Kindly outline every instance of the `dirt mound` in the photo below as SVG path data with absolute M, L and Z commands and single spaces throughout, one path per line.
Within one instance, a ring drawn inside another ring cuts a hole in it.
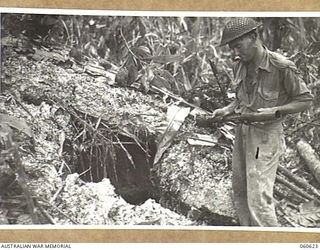
M 1 100 L 1 112 L 24 119 L 33 131 L 34 141 L 33 154 L 28 150 L 21 152 L 22 161 L 29 179 L 29 188 L 38 199 L 37 203 L 52 217 L 52 222 L 60 224 L 76 223 L 85 224 L 145 224 L 172 225 L 190 225 L 191 221 L 164 208 L 151 198 L 144 198 L 145 202 L 140 205 L 130 205 L 118 195 L 120 189 L 115 179 L 124 175 L 126 180 L 131 179 L 127 175 L 120 172 L 131 172 L 139 168 L 137 161 L 133 159 L 136 166 L 126 167 L 119 172 L 106 174 L 110 180 L 101 177 L 98 183 L 84 183 L 81 179 L 86 173 L 76 173 L 79 162 L 79 151 L 91 152 L 87 142 L 93 138 L 92 129 L 98 129 L 101 124 L 108 127 L 108 132 L 122 136 L 130 136 L 132 143 L 145 143 L 149 140 L 157 141 L 166 123 L 166 111 L 169 104 L 163 101 L 161 97 L 153 95 L 146 95 L 137 90 L 117 87 L 110 77 L 94 77 L 85 72 L 80 72 L 79 65 L 74 64 L 71 68 L 64 68 L 56 65 L 58 61 L 44 57 L 40 60 L 31 54 L 14 51 L 15 46 L 7 41 L 4 50 L 7 59 L 2 62 L 3 73 L 2 80 L 6 95 Z M 188 176 L 195 181 L 194 188 L 187 202 L 190 207 L 198 207 L 203 206 L 208 209 L 216 209 L 223 200 L 220 196 L 226 197 L 225 193 L 216 193 L 228 180 L 220 180 L 218 176 L 210 176 L 206 183 L 212 183 L 203 190 L 203 180 L 198 188 L 198 176 L 205 173 L 197 171 L 203 168 L 198 165 L 196 174 Z M 178 144 L 171 149 L 169 154 L 164 157 L 164 167 L 170 160 L 170 154 L 176 154 L 182 168 L 178 169 L 172 168 L 179 175 L 183 176 L 187 165 L 183 167 L 183 156 L 177 148 Z M 164 206 L 174 199 L 173 188 L 169 194 L 166 190 L 166 197 L 158 198 Z M 130 165 L 129 147 L 122 147 L 124 153 L 121 158 L 126 158 Z M 131 182 L 126 191 L 141 186 L 131 186 L 138 184 Z M 158 180 L 164 178 L 164 173 L 151 177 Z M 180 181 L 173 176 L 174 185 L 178 185 Z M 210 172 L 210 164 L 207 158 L 206 168 Z M 89 169 L 92 163 L 85 162 L 84 166 Z M 216 195 L 213 201 L 210 197 L 214 190 Z M 197 196 L 191 195 L 200 192 L 204 195 Z M 150 178 L 149 169 L 145 174 Z M 79 125 L 81 119 L 86 122 Z M 187 130 L 193 130 L 193 125 Z M 157 172 L 152 170 L 153 174 Z

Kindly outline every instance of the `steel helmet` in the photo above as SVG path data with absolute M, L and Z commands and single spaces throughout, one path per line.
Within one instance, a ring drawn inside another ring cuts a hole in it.
M 223 31 L 221 40 L 220 45 L 221 46 L 225 45 L 234 40 L 254 30 L 259 27 L 263 23 L 257 22 L 251 18 L 241 17 L 235 17 L 230 20 L 226 25 Z

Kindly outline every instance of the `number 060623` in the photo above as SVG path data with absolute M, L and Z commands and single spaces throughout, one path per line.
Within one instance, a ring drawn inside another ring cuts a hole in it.
M 300 248 L 305 249 L 317 249 L 318 248 L 318 244 L 312 243 L 308 243 L 310 244 L 306 243 L 304 244 L 300 244 Z

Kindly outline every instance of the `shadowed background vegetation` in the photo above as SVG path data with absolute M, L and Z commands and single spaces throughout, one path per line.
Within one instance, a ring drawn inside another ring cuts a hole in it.
M 167 88 L 170 92 L 186 97 L 190 101 L 198 96 L 203 107 L 209 109 L 217 108 L 221 104 L 226 104 L 221 99 L 227 99 L 227 91 L 232 85 L 231 58 L 227 48 L 216 47 L 219 43 L 223 26 L 228 21 L 229 17 L 172 17 L 98 16 L 66 16 L 58 15 L 2 14 L 3 27 L 8 27 L 2 30 L 2 37 L 10 32 L 18 36 L 26 36 L 44 46 L 50 48 L 57 48 L 69 51 L 69 55 L 79 62 L 83 62 L 91 58 L 95 59 L 107 69 L 113 64 L 120 68 L 115 81 L 122 85 L 130 85 L 135 82 L 139 82 L 144 91 L 148 92 L 151 85 Z M 309 84 L 316 82 L 319 74 L 320 26 L 320 19 L 309 17 L 282 17 L 277 18 L 259 17 L 256 21 L 261 21 L 264 25 L 259 31 L 263 41 L 269 49 L 280 52 L 294 60 L 298 67 L 302 71 L 305 81 Z M 217 97 L 216 102 L 207 98 L 213 95 Z

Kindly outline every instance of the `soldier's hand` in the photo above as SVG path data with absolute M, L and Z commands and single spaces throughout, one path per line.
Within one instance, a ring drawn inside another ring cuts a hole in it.
M 217 109 L 215 110 L 211 113 L 210 114 L 203 117 L 200 117 L 196 119 L 196 124 L 200 127 L 210 127 L 214 126 L 214 123 L 217 123 L 222 122 L 223 118 L 231 113 L 230 108 L 229 110 L 226 106 L 225 108 Z
M 218 117 L 222 119 L 224 117 L 229 114 L 230 114 L 229 110 L 225 108 L 219 108 L 221 109 L 217 109 L 212 112 L 211 117 L 213 118 Z

